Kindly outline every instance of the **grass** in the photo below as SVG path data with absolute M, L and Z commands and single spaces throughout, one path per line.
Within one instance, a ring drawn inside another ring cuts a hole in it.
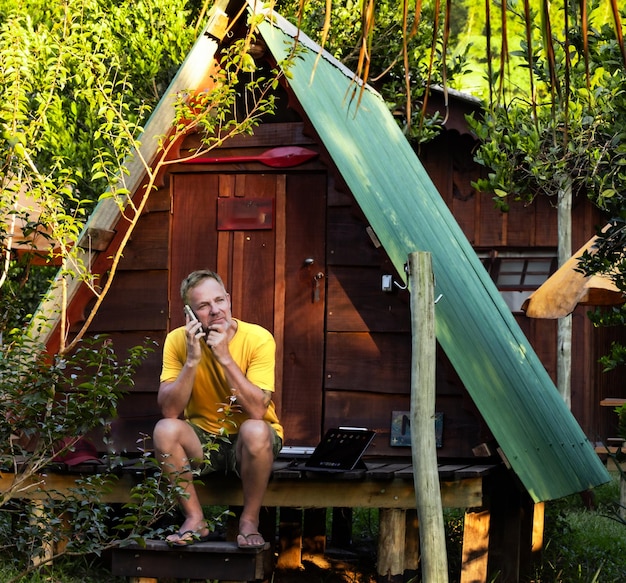
M 619 500 L 619 478 L 616 473 L 612 482 L 596 489 L 593 509 L 586 508 L 580 496 L 572 496 L 549 505 L 546 513 L 545 544 L 541 565 L 537 568 L 534 578 L 529 580 L 535 583 L 624 583 L 626 571 L 626 523 L 620 522 L 617 513 L 617 504 Z
M 545 542 L 541 563 L 524 579 L 525 583 L 622 583 L 626 578 L 626 524 L 616 520 L 615 506 L 619 498 L 619 482 L 617 474 L 612 482 L 595 490 L 593 509 L 587 508 L 581 496 L 575 495 L 546 505 Z M 353 516 L 353 541 L 352 550 L 365 559 L 362 563 L 350 558 L 349 563 L 334 561 L 311 565 L 308 571 L 289 574 L 276 572 L 272 583 L 354 583 L 374 580 L 372 554 L 376 549 L 378 514 L 376 510 L 355 510 Z M 107 558 L 84 558 L 58 560 L 51 568 L 22 579 L 19 583 L 122 583 L 126 579 L 113 577 L 107 570 Z M 458 581 L 463 522 L 463 514 L 459 511 L 446 511 L 445 515 L 448 558 L 451 573 L 450 583 Z M 0 581 L 8 581 L 17 574 L 4 552 L 0 565 Z

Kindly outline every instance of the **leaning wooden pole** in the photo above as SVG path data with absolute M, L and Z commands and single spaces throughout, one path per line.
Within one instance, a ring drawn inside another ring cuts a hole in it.
M 435 433 L 435 367 L 436 357 L 434 283 L 430 253 L 416 252 L 409 255 L 409 276 L 411 295 L 412 350 L 411 397 L 411 439 L 413 470 L 420 538 L 422 583 L 448 583 L 448 571 L 445 535 L 437 460 Z

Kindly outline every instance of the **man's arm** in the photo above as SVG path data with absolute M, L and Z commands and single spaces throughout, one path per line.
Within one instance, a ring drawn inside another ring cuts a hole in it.
M 164 418 L 177 418 L 182 414 L 190 399 L 195 378 L 197 367 L 201 359 L 201 353 L 205 335 L 199 322 L 191 321 L 186 324 L 187 358 L 177 378 L 173 381 L 165 381 L 160 384 L 157 397 L 157 402 Z
M 263 419 L 271 399 L 271 391 L 263 390 L 248 379 L 230 354 L 227 335 L 220 326 L 214 326 L 209 332 L 206 342 L 218 362 L 222 368 L 228 384 L 237 400 L 237 404 L 246 412 L 251 419 Z
M 236 399 L 237 404 L 248 414 L 251 419 L 263 419 L 271 399 L 271 392 L 262 389 L 248 380 L 239 367 L 232 359 L 227 365 L 222 365 L 226 378 Z

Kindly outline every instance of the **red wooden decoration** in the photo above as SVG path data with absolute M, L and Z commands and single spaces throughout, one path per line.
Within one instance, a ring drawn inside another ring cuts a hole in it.
M 229 163 L 258 162 L 270 167 L 279 168 L 285 168 L 297 166 L 313 159 L 318 156 L 317 152 L 305 148 L 293 146 L 279 147 L 268 150 L 260 154 L 255 155 L 224 157 L 199 157 L 188 160 L 182 163 L 189 164 L 206 164 Z

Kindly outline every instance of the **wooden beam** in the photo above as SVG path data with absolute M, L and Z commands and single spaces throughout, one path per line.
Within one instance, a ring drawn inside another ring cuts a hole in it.
M 326 480 L 318 478 L 306 479 L 274 479 L 270 482 L 263 502 L 264 506 L 306 508 L 352 507 L 357 508 L 390 508 L 415 509 L 415 492 L 412 481 L 398 478 L 387 480 Z M 23 480 L 11 473 L 0 473 L 0 496 L 12 490 L 12 498 L 39 500 L 49 498 L 60 498 L 69 494 L 77 487 L 76 481 L 82 476 L 74 474 L 42 474 Z M 442 505 L 448 508 L 466 508 L 483 506 L 483 480 L 479 477 L 453 481 L 444 481 L 440 483 Z M 197 489 L 202 505 L 223 505 L 242 506 L 243 499 L 240 481 L 232 478 L 212 477 L 210 483 L 197 485 Z M 142 475 L 123 474 L 98 496 L 100 501 L 110 503 L 125 503 L 130 501 L 131 489 L 142 481 Z
M 418 571 L 420 560 L 419 535 L 419 524 L 416 509 L 410 509 L 406 511 L 405 543 L 404 556 L 404 571 L 403 580 L 408 581 L 415 580 Z
M 531 550 L 532 554 L 537 554 L 542 552 L 544 544 L 545 511 L 545 503 L 534 503 L 533 510 Z

